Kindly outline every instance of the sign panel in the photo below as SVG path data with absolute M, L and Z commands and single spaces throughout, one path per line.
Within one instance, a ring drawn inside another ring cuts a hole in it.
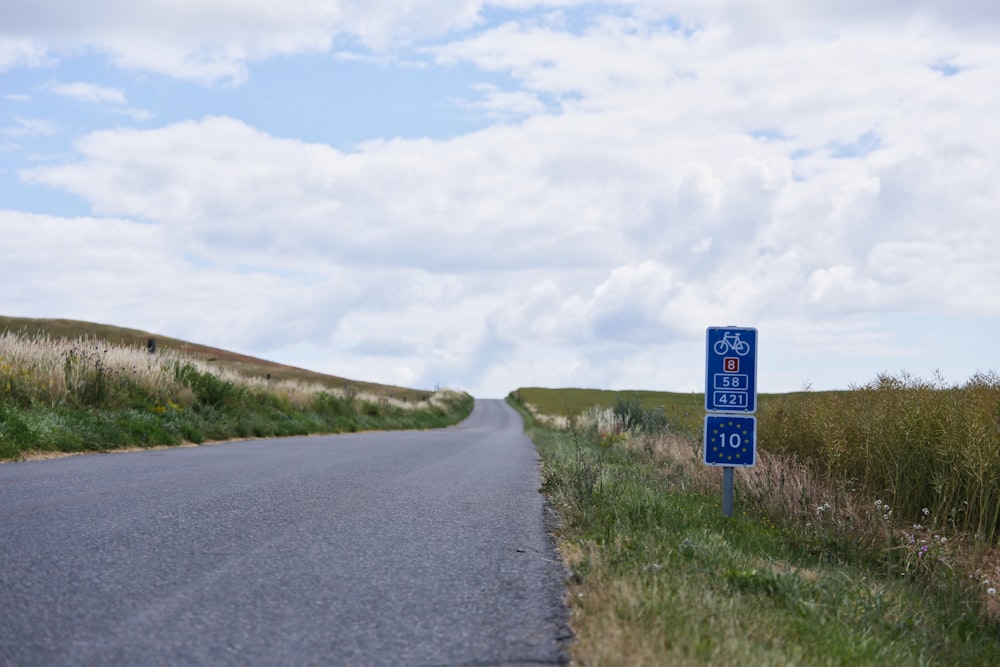
M 711 412 L 727 412 L 752 413 L 756 411 L 757 397 L 756 369 L 757 363 L 757 330 L 753 328 L 721 327 L 709 327 L 707 335 L 705 410 Z
M 756 417 L 730 414 L 710 414 L 705 417 L 704 436 L 704 464 L 714 466 L 741 467 L 753 467 L 756 462 Z

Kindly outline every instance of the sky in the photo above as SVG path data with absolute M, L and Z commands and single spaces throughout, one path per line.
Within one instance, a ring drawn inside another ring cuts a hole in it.
M 745 0 L 282 0 L 0 0 L 0 315 L 80 319 L 141 329 L 349 378 L 421 388 L 450 387 L 493 398 L 525 386 L 701 391 L 705 385 L 706 327 L 732 325 L 758 328 L 758 390 L 768 392 L 846 388 L 899 372 L 956 383 L 1000 366 L 1000 4 L 992 0 L 861 1 Z

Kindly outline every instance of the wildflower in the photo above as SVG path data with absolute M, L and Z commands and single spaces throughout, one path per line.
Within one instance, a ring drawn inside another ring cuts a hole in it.
M 996 595 L 997 591 L 998 590 L 994 587 L 989 587 L 986 592 L 990 595 Z
M 925 517 L 929 515 L 930 511 L 929 509 L 925 507 L 925 508 L 922 509 L 922 512 Z

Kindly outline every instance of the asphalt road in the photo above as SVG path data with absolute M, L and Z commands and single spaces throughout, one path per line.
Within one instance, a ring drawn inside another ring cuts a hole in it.
M 478 401 L 471 417 L 456 427 L 435 431 L 356 434 L 243 442 L 0 465 L 0 665 L 532 665 L 565 663 L 566 613 L 562 603 L 562 571 L 546 533 L 535 449 L 523 434 L 520 417 L 502 401 Z

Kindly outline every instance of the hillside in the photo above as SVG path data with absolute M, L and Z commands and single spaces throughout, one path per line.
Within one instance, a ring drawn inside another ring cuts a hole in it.
M 421 400 L 427 396 L 428 390 L 406 388 L 338 377 L 282 364 L 144 331 L 103 324 L 66 319 L 25 318 L 0 316 L 0 335 L 6 332 L 22 333 L 33 337 L 40 334 L 56 339 L 91 338 L 108 342 L 112 344 L 146 349 L 149 339 L 155 339 L 157 348 L 175 350 L 213 366 L 229 369 L 250 377 L 272 378 L 276 380 L 294 380 L 321 384 L 332 389 L 354 388 L 357 392 L 391 398 L 411 400 Z
M 0 323 L 0 461 L 59 453 L 100 452 L 124 448 L 211 442 L 237 438 L 268 437 L 381 430 L 438 428 L 455 424 L 470 414 L 474 401 L 468 394 L 444 389 L 432 392 L 352 380 L 331 376 L 140 331 L 84 322 L 1 318 Z M 147 349 L 150 338 L 156 341 L 155 354 Z

